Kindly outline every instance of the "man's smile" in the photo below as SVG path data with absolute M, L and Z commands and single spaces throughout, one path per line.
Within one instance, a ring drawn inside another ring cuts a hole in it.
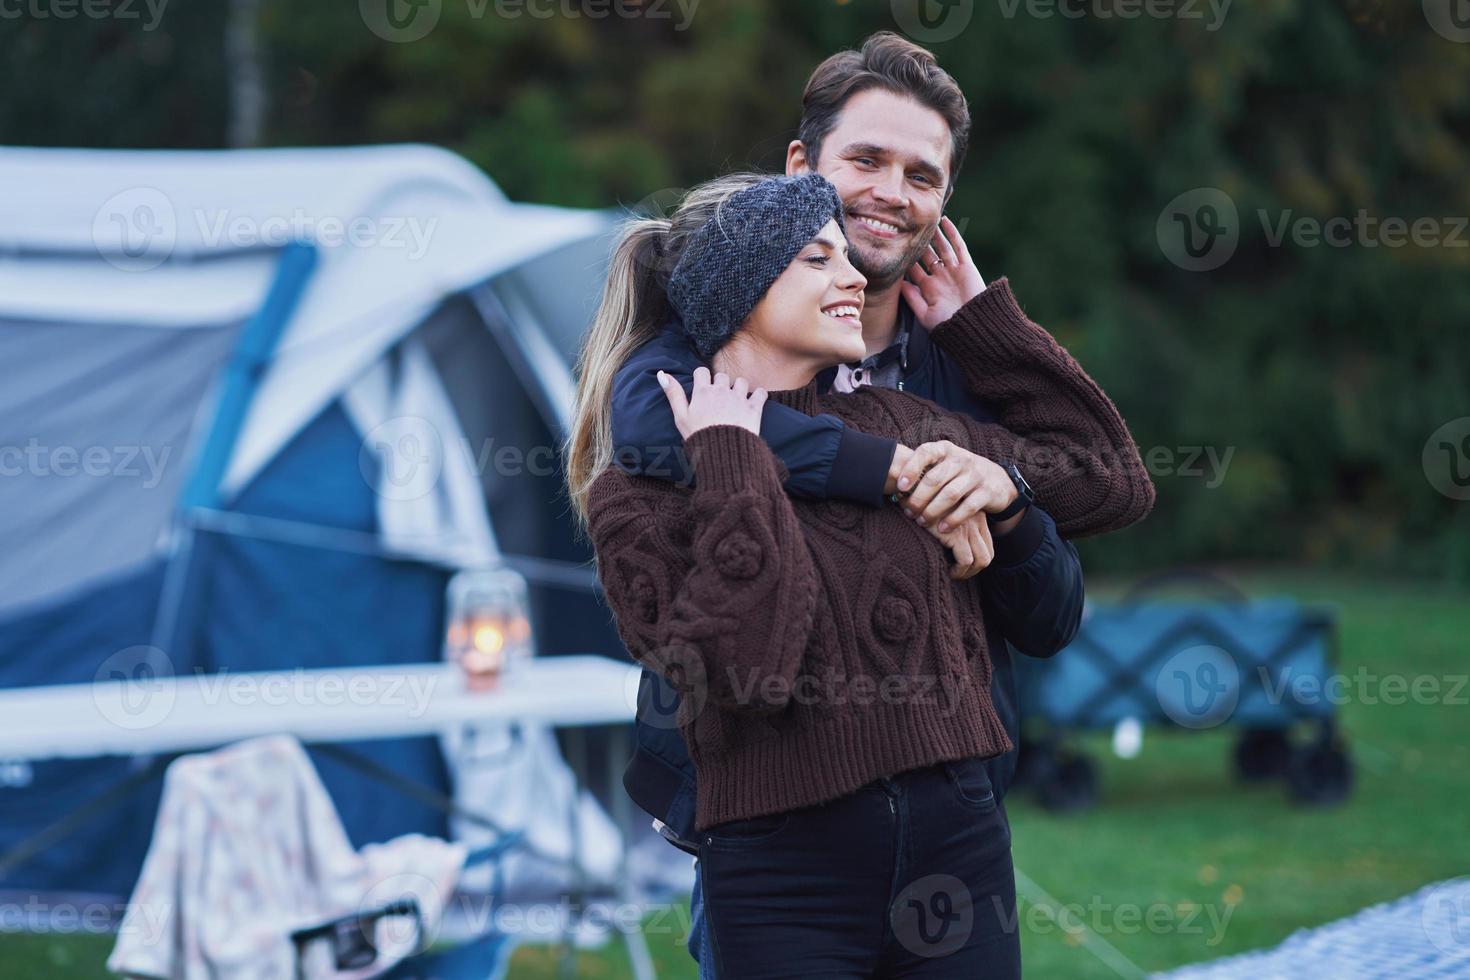
M 904 230 L 899 225 L 871 216 L 854 213 L 852 216 L 857 224 L 874 237 L 883 240 L 890 240 L 900 237 Z

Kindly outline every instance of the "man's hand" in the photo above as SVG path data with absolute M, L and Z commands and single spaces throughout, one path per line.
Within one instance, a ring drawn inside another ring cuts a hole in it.
M 928 250 L 910 269 L 900 288 L 902 297 L 923 327 L 931 330 L 950 318 L 966 303 L 985 290 L 986 284 L 971 259 L 966 246 L 955 225 L 946 217 L 942 218 Z
M 1007 472 L 995 462 L 947 441 L 923 443 L 912 451 L 900 465 L 895 483 L 898 492 L 911 491 L 901 504 L 907 514 L 923 525 L 943 534 L 983 513 L 998 513 L 1011 504 L 1019 493 Z M 1004 534 L 1010 524 L 994 529 Z M 895 454 L 895 465 L 899 465 L 899 454 Z

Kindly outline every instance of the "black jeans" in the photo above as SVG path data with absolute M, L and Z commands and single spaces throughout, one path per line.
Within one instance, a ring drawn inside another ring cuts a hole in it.
M 994 797 L 983 760 L 969 759 L 916 769 L 876 781 L 830 803 L 715 826 L 698 835 L 705 916 L 718 980 L 754 978 L 888 978 L 907 977 L 1020 978 L 1020 952 L 1009 825 Z

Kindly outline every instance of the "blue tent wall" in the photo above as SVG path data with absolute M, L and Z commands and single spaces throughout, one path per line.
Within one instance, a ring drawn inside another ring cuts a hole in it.
M 435 660 L 439 656 L 447 572 L 415 562 L 203 532 L 192 553 L 190 594 L 199 604 L 195 636 L 170 653 L 176 672 L 331 667 Z M 149 643 L 164 574 L 160 563 L 0 625 L 0 687 L 92 682 L 103 662 L 120 650 Z M 231 508 L 243 512 L 365 532 L 376 532 L 375 498 L 359 463 L 360 438 L 336 402 L 309 425 L 260 473 Z M 0 881 L 0 888 L 92 892 L 125 896 L 132 890 L 151 835 L 162 780 L 156 778 L 117 807 L 95 818 Z M 6 851 L 133 770 L 132 759 L 110 758 L 35 762 L 29 786 L 0 788 L 0 851 Z M 446 817 L 328 759 L 313 757 L 355 846 L 411 832 L 447 837 Z M 384 766 L 444 793 L 450 780 L 436 738 L 374 740 L 351 745 Z
M 24 687 L 50 684 L 91 682 L 105 661 L 119 650 L 148 644 L 162 580 L 162 564 L 155 564 L 0 624 L 0 687 Z M 61 843 L 45 850 L 0 880 L 0 889 L 34 889 L 38 891 L 83 891 L 122 896 L 129 894 L 142 864 L 161 790 L 161 779 L 155 779 L 128 796 L 121 806 L 93 816 Z M 71 812 L 81 802 L 131 774 L 135 763 L 129 758 L 106 757 L 81 760 L 53 760 L 31 763 L 29 784 L 0 788 L 0 853 L 5 851 Z
M 357 666 L 437 660 L 441 648 L 447 572 L 417 562 L 389 560 L 378 556 L 236 536 L 202 534 L 196 545 L 195 573 L 204 577 L 199 620 L 201 658 L 207 669 L 238 671 Z M 355 531 L 376 532 L 375 494 L 359 464 L 361 437 L 335 402 L 270 462 L 231 506 L 232 511 Z M 331 761 L 312 756 L 355 844 L 379 841 L 410 831 L 447 837 L 445 816 Z M 373 740 L 355 746 L 380 764 L 443 792 L 450 784 L 436 738 Z

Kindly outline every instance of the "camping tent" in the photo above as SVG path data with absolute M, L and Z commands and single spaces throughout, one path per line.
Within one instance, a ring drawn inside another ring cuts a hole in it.
M 73 682 L 140 671 L 215 672 L 424 661 L 441 656 L 445 585 L 454 570 L 506 560 L 529 577 L 538 652 L 620 652 L 565 512 L 555 451 L 570 404 L 572 352 L 601 286 L 610 214 L 512 203 L 473 165 L 440 148 L 399 146 L 214 152 L 0 149 L 0 688 Z M 156 781 L 0 879 L 0 888 L 126 895 L 146 849 L 159 788 Z M 136 766 L 126 758 L 6 764 L 0 745 L 0 853 Z M 317 764 L 356 845 L 412 831 L 447 836 L 443 815 L 318 757 Z M 372 743 L 372 758 L 395 771 L 448 790 L 455 782 L 435 739 Z

